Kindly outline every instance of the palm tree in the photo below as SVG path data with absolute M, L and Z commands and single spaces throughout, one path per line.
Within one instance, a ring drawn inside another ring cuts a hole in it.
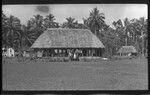
M 34 32 L 32 31 L 31 30 L 29 25 L 27 23 L 27 26 L 23 25 L 22 26 L 20 33 L 21 31 L 20 40 L 21 43 L 20 44 L 21 48 L 26 46 L 29 47 L 31 46 L 36 39 L 37 38 Z
M 145 19 L 143 17 L 139 19 L 139 23 L 141 27 L 140 31 L 141 29 L 141 36 L 140 37 L 142 41 L 142 49 L 141 53 L 144 54 L 144 38 L 143 40 L 144 36 L 144 24 L 145 20 L 144 22 Z
M 89 28 L 90 26 L 91 31 L 94 32 L 95 35 L 97 35 L 97 33 L 100 29 L 101 31 L 105 25 L 106 25 L 104 19 L 105 21 L 105 17 L 103 13 L 99 13 L 99 10 L 96 8 L 94 8 L 90 13 L 90 15 L 86 22 L 88 25 Z
M 115 53 L 118 49 L 119 48 L 121 47 L 123 43 L 121 39 L 121 38 L 116 35 L 116 31 L 110 27 L 107 29 L 107 30 L 102 32 L 103 36 L 101 37 L 100 38 L 102 42 L 103 42 L 106 47 L 105 50 L 106 48 L 106 53 L 107 51 L 109 55 L 111 55 L 115 54 Z
M 128 43 L 128 38 L 130 34 L 130 29 L 129 24 L 130 26 L 130 22 L 127 17 L 126 19 L 125 17 L 124 22 L 124 31 L 123 35 L 125 36 L 125 40 L 126 44 L 125 44 L 127 47 Z
M 62 28 L 75 28 L 78 23 L 79 22 L 75 21 L 75 18 L 69 17 L 65 19 L 68 21 L 64 23 L 63 22 Z
M 17 34 L 21 34 L 20 33 L 19 31 L 21 26 L 20 21 L 18 18 L 11 15 L 9 16 L 11 17 L 6 18 L 5 22 L 6 20 L 5 24 L 3 21 L 4 26 L 3 24 L 3 30 L 4 28 L 2 36 L 5 40 L 7 44 L 7 46 L 14 47 L 15 46 L 16 36 Z
M 115 26 L 116 30 L 116 35 L 118 35 L 121 39 L 121 40 L 125 42 L 125 45 L 131 45 L 132 44 L 131 41 L 132 43 L 131 39 L 134 37 L 131 37 L 135 34 L 133 30 L 134 30 L 132 27 L 131 23 L 128 18 L 125 18 L 124 21 L 124 26 L 121 20 L 120 19 L 117 21 L 115 22 L 114 20 L 113 25 Z
M 121 44 L 118 44 L 118 48 L 119 47 L 125 44 L 125 42 L 124 37 L 125 39 L 124 32 L 124 27 L 122 21 L 119 19 L 118 21 L 114 21 L 112 24 L 114 25 L 115 29 L 115 35 L 118 37 Z
M 44 30 L 43 21 L 43 16 L 42 16 L 38 14 L 39 15 L 34 15 L 34 18 L 31 18 L 30 21 L 33 31 L 35 32 L 37 37 L 40 37 L 38 36 L 42 34 Z
M 2 11 L 2 43 L 3 47 L 7 45 L 6 35 L 7 29 L 7 19 L 8 19 L 4 13 Z
M 133 19 L 131 25 L 132 29 L 133 27 L 134 33 L 134 42 L 139 46 L 137 47 L 141 47 L 140 51 L 143 53 L 144 53 L 144 40 L 147 34 L 147 22 L 146 21 L 143 17 L 139 19 Z
M 34 20 L 37 28 L 38 27 L 42 27 L 43 23 L 43 16 L 42 16 L 38 14 L 36 15 L 34 15 Z
M 144 46 L 145 50 L 146 55 L 147 54 L 148 44 L 148 19 L 146 19 L 144 25 L 145 23 L 145 34 L 144 32 L 145 36 L 144 42 L 145 40 L 144 44 L 145 42 L 145 48 Z
M 90 28 L 89 24 L 88 19 L 83 18 L 83 21 L 85 28 L 90 29 Z
M 88 27 L 87 27 L 83 24 L 81 23 L 79 23 L 75 25 L 75 28 L 80 29 L 88 29 Z
M 49 14 L 49 16 L 48 14 L 44 20 L 44 26 L 46 29 L 49 28 L 58 28 L 59 26 L 59 24 L 53 21 L 55 20 L 55 19 L 53 15 L 51 14 Z
M 117 21 L 115 21 L 112 23 L 115 28 L 116 32 L 116 36 L 117 35 L 120 37 L 122 37 L 123 32 L 122 34 L 123 26 L 123 24 L 121 20 L 120 19 Z
M 141 33 L 141 37 L 140 35 L 142 42 L 142 53 L 144 56 L 144 36 L 145 38 L 144 33 L 146 36 L 146 30 L 147 32 L 146 25 L 145 21 L 146 23 L 146 21 L 144 17 L 141 17 L 139 20 L 140 27 L 141 29 L 140 28 Z

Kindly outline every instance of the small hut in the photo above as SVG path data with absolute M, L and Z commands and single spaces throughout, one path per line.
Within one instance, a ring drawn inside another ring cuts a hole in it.
M 104 46 L 102 42 L 89 30 L 85 29 L 75 29 L 57 28 L 50 28 L 43 32 L 43 34 L 41 34 L 33 44 L 31 47 L 32 48 L 36 51 L 43 51 L 43 56 L 52 56 L 50 57 L 59 56 L 68 56 L 69 52 L 68 51 L 76 52 L 76 50 L 81 52 L 83 53 L 79 55 L 82 56 L 102 56 L 102 54 L 104 50 Z
M 133 46 L 122 46 L 117 53 L 118 55 L 123 56 L 128 56 L 137 55 L 137 51 L 135 47 Z
M 23 47 L 20 52 L 21 53 L 23 57 L 31 57 L 33 53 L 32 51 L 34 50 L 29 47 Z

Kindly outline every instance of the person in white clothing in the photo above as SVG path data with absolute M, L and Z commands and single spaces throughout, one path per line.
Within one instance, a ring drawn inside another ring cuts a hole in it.
M 74 53 L 74 59 L 78 58 L 77 57 L 76 53 Z
M 10 57 L 14 57 L 14 54 L 15 52 L 13 48 L 8 48 L 7 52 L 7 56 Z

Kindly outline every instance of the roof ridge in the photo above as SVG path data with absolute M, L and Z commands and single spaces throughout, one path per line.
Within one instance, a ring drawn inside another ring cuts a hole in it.
M 66 28 L 47 28 L 47 30 L 56 30 L 54 29 L 61 30 L 86 30 L 91 31 L 88 29 L 78 29 Z

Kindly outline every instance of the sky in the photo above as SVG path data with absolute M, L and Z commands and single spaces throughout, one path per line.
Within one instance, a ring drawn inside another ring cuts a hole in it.
M 35 4 L 33 5 L 2 5 L 2 9 L 5 15 L 6 14 L 7 16 L 12 15 L 13 15 L 19 18 L 20 19 L 22 24 L 26 24 L 29 19 L 33 17 L 33 15 L 39 14 L 43 16 L 45 16 L 51 13 L 52 14 L 54 15 L 55 19 L 55 21 L 61 23 L 65 22 L 67 17 L 72 17 L 76 19 L 79 23 L 83 23 L 83 18 L 88 18 L 90 13 L 91 12 L 93 8 L 97 7 L 100 12 L 100 13 L 104 13 L 105 17 L 105 23 L 113 27 L 112 22 L 120 19 L 122 20 L 127 17 L 128 18 L 130 19 L 143 17 L 148 18 L 148 6 L 145 4 L 46 4 L 48 5 L 44 4 L 45 5 L 40 4 L 36 5 Z

